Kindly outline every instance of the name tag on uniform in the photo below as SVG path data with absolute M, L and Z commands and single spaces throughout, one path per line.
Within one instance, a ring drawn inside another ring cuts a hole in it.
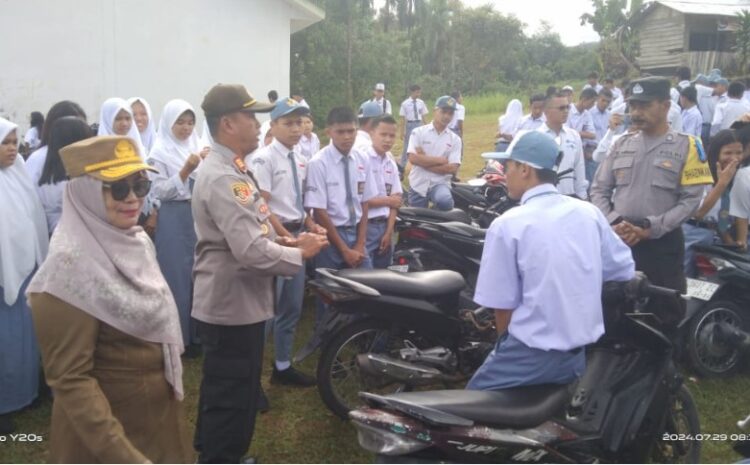
M 358 182 L 357 187 L 358 195 L 362 195 L 364 192 L 365 186 L 365 182 Z
M 386 194 L 389 196 L 390 196 L 392 189 L 392 184 L 386 183 L 385 186 L 386 190 Z

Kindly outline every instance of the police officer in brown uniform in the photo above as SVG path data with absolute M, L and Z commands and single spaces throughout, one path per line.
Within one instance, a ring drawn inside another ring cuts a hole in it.
M 631 247 L 637 270 L 645 272 L 652 283 L 686 292 L 684 269 L 684 239 L 681 226 L 699 207 L 705 184 L 713 181 L 700 141 L 694 137 L 671 130 L 667 121 L 670 104 L 670 81 L 664 78 L 650 77 L 632 82 L 628 100 L 632 125 L 636 131 L 625 135 L 613 145 L 611 154 L 598 169 L 591 190 L 591 200 L 605 215 L 619 236 Z M 671 320 L 680 319 L 682 311 L 673 301 L 652 299 L 653 306 L 667 307 L 668 312 L 665 316 Z
M 198 332 L 205 354 L 194 444 L 201 463 L 238 463 L 249 447 L 253 434 L 257 403 L 259 396 L 265 322 L 273 317 L 274 302 L 273 275 L 295 276 L 305 259 L 313 258 L 327 243 L 325 236 L 308 233 L 300 234 L 298 238 L 277 239 L 269 221 L 270 211 L 260 194 L 256 181 L 245 165 L 243 158 L 257 148 L 259 131 L 255 113 L 271 111 L 273 105 L 256 102 L 241 85 L 219 85 L 209 90 L 202 103 L 209 129 L 214 141 L 197 177 L 192 198 L 192 208 L 197 236 L 196 255 L 194 269 L 194 295 L 192 315 L 198 322 Z

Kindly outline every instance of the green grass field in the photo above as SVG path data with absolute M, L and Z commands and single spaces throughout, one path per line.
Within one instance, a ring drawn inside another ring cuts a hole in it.
M 255 436 L 249 454 L 258 457 L 262 463 L 363 463 L 372 462 L 372 456 L 359 448 L 353 428 L 328 412 L 320 400 L 315 388 L 297 389 L 270 385 L 268 381 L 271 369 L 272 347 L 267 345 L 263 383 L 271 403 L 272 411 L 259 416 Z M 729 434 L 738 433 L 735 422 L 750 413 L 748 398 L 750 380 L 746 375 L 724 380 L 697 380 L 688 377 L 686 382 L 697 402 L 701 418 L 703 433 Z M 11 442 L 8 437 L 5 442 L 0 441 L 0 463 L 35 463 L 47 461 L 46 442 L 49 438 L 50 400 L 37 407 L 23 412 L 17 418 L 18 432 L 43 436 L 45 441 L 30 443 Z M 460 173 L 462 178 L 472 177 L 482 165 L 480 154 L 493 148 L 498 114 L 473 115 L 470 108 L 466 123 L 464 162 Z M 185 363 L 186 408 L 191 424 L 195 422 L 196 407 L 200 377 L 200 361 L 192 360 Z M 721 463 L 734 462 L 740 458 L 732 451 L 730 442 L 704 442 L 703 447 L 703 463 Z M 302 345 L 311 331 L 313 307 L 307 305 L 296 343 Z M 311 358 L 300 367 L 309 373 L 314 373 L 316 360 Z M 400 147 L 395 147 L 392 153 L 400 153 Z

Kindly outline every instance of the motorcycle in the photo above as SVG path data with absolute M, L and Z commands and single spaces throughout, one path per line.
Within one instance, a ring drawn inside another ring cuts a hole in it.
M 721 335 L 730 333 L 734 329 L 745 330 L 750 323 L 750 317 L 746 309 L 750 307 L 750 255 L 738 252 L 735 248 L 721 245 L 695 245 L 695 250 L 698 279 L 688 278 L 687 294 L 690 298 L 686 306 L 686 315 L 680 325 L 683 339 L 681 346 L 685 348 L 685 358 L 689 366 L 698 374 L 705 377 L 720 377 L 732 375 L 743 365 L 743 351 Z
M 486 309 L 459 310 L 459 292 L 466 286 L 463 278 L 456 272 L 445 270 L 409 273 L 400 273 L 387 270 L 342 270 L 318 269 L 319 278 L 309 284 L 330 307 L 322 336 L 323 344 L 317 370 L 318 388 L 322 400 L 333 413 L 345 420 L 349 411 L 359 405 L 358 393 L 362 390 L 391 393 L 438 385 L 448 386 L 466 381 L 485 359 L 495 343 L 494 314 Z
M 581 379 L 569 385 L 537 385 L 494 391 L 447 390 L 427 392 L 410 392 L 387 395 L 365 392 L 360 395 L 368 406 L 352 411 L 349 416 L 357 430 L 359 443 L 363 448 L 376 454 L 380 463 L 434 463 L 438 461 L 453 461 L 467 463 L 551 462 L 566 463 L 630 462 L 635 463 L 685 461 L 699 464 L 701 442 L 689 439 L 700 433 L 699 417 L 694 401 L 673 362 L 673 344 L 663 331 L 665 327 L 659 315 L 642 312 L 649 295 L 680 296 L 676 291 L 650 285 L 643 275 L 627 283 L 607 283 L 603 292 L 605 335 L 596 343 L 587 347 L 587 368 Z
M 493 220 L 511 208 L 518 205 L 518 202 L 509 198 L 502 167 L 497 161 L 488 161 L 483 169 L 478 173 L 476 178 L 472 179 L 465 183 L 453 182 L 451 186 L 451 191 L 456 207 L 468 213 L 476 224 L 482 228 L 488 228 Z

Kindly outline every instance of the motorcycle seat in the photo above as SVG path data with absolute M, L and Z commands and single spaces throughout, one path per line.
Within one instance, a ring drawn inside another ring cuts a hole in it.
M 445 223 L 440 223 L 439 227 L 447 231 L 459 235 L 469 237 L 475 239 L 484 239 L 486 234 L 486 229 L 475 227 L 471 225 L 459 222 L 447 222 Z
M 385 398 L 431 408 L 467 419 L 480 424 L 520 429 L 538 426 L 562 411 L 571 397 L 568 385 L 547 385 L 526 386 L 495 391 L 449 390 L 406 392 L 385 396 Z
M 471 219 L 467 213 L 462 210 L 455 208 L 448 211 L 442 211 L 433 209 L 416 207 L 403 207 L 399 209 L 399 217 L 410 219 L 420 219 L 425 221 L 438 222 L 442 222 L 455 221 L 467 224 L 471 224 Z
M 382 293 L 400 295 L 411 297 L 427 297 L 457 293 L 465 287 L 466 283 L 461 275 L 455 271 L 443 270 L 403 273 L 387 270 L 346 269 L 338 271 L 338 276 L 358 282 L 376 289 Z

